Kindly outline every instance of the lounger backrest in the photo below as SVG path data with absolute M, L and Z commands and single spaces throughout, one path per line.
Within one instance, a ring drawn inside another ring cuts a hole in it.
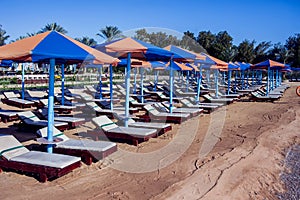
M 114 128 L 117 128 L 118 126 L 106 116 L 103 115 L 103 116 L 96 117 L 92 119 L 93 123 L 105 131 L 107 131 Z
M 166 98 L 166 96 L 161 92 L 156 93 L 158 94 L 158 96 L 162 98 Z
M 28 94 L 32 97 L 37 97 L 41 98 L 45 96 L 46 94 L 45 93 L 47 92 L 41 91 L 35 91 L 27 90 Z
M 18 96 L 13 92 L 5 92 L 3 93 L 4 95 L 7 99 L 15 98 L 18 98 Z
M 39 109 L 38 111 L 43 117 L 48 118 L 48 109 L 44 108 L 43 109 Z M 55 112 L 54 114 L 54 117 L 58 116 Z
M 2 156 L 9 160 L 12 158 L 23 154 L 29 152 L 29 150 L 22 145 L 13 135 L 4 135 L 0 134 L 0 157 Z
M 101 108 L 94 102 L 87 102 L 86 104 L 92 109 L 96 111 L 100 111 L 103 109 Z
M 35 114 L 30 111 L 24 111 L 26 112 L 22 112 L 18 113 L 18 115 L 21 120 L 25 122 L 28 121 L 40 121 L 40 120 Z
M 59 130 L 57 128 L 53 127 L 53 137 L 56 138 L 54 137 L 62 139 L 64 141 L 69 140 L 69 137 L 68 137 L 63 133 Z M 37 133 L 38 135 L 42 137 L 47 138 L 48 127 L 44 127 L 44 128 L 38 130 Z
M 80 97 L 85 100 L 88 101 L 93 100 L 93 97 L 92 96 L 82 92 L 83 93 L 79 93 Z
M 148 110 L 146 111 L 153 115 L 155 115 L 159 114 L 159 110 L 158 112 L 153 106 L 148 104 L 149 105 L 145 105 L 144 108 L 146 110 Z
M 211 100 L 212 99 L 210 95 L 206 94 L 204 95 L 203 96 L 203 97 L 209 100 Z
M 138 103 L 136 100 L 131 97 L 129 97 L 129 102 L 134 103 L 132 104 L 137 103 Z
M 155 103 L 154 106 L 156 107 L 160 110 L 165 112 L 169 112 L 169 110 L 162 104 L 164 103 Z
M 59 87 L 55 87 L 54 90 L 55 95 L 56 94 L 60 94 L 61 93 L 61 89 Z
M 44 106 L 48 106 L 48 99 L 40 99 L 40 101 Z
M 193 104 L 186 99 L 182 99 L 181 101 L 185 106 L 189 107 L 193 105 Z

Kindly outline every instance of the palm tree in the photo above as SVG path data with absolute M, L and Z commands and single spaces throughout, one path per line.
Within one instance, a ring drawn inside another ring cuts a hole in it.
M 53 23 L 44 25 L 46 26 L 42 28 L 38 33 L 43 33 L 45 32 L 54 30 L 63 34 L 65 34 L 69 32 L 63 28 L 63 27 L 59 25 L 55 22 Z
M 100 29 L 100 33 L 95 34 L 97 35 L 105 39 L 107 40 L 105 41 L 112 41 L 114 39 L 118 38 L 122 36 L 122 31 L 117 28 L 119 27 L 113 26 L 107 26 L 104 28 Z
M 86 37 L 86 36 L 82 38 L 76 38 L 74 39 L 80 42 L 89 46 L 95 46 L 97 44 L 96 40 L 95 40 L 92 38 Z
M 0 46 L 7 44 L 5 43 L 5 39 L 6 40 L 11 36 L 7 35 L 6 36 L 6 32 L 3 28 L 2 30 L 2 25 L 0 25 Z

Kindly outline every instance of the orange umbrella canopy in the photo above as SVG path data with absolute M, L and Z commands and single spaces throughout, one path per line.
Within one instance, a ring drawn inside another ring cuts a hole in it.
M 84 60 L 93 60 L 95 64 L 115 64 L 120 61 L 115 58 L 103 53 L 96 50 L 69 37 L 55 31 L 50 31 L 43 33 L 14 42 L 0 47 L 0 59 L 12 60 L 22 62 L 39 62 L 47 60 L 53 58 L 59 60 L 71 62 L 75 63 L 80 62 Z
M 279 67 L 282 68 L 286 67 L 286 65 L 282 63 L 271 60 L 267 60 L 256 64 L 251 67 L 254 68 L 261 68 L 265 69 L 269 67 L 271 68 L 275 67 Z
M 225 62 L 219 59 L 209 55 L 203 53 L 203 54 L 213 61 L 214 63 L 215 61 L 215 65 L 220 66 L 228 66 L 228 63 Z
M 175 60 L 179 60 L 181 61 L 185 59 L 175 53 L 172 52 L 142 41 L 132 38 L 128 37 L 126 38 L 118 39 L 113 41 L 101 44 L 96 46 L 96 49 L 109 54 L 115 57 L 122 58 L 126 58 L 129 52 L 130 54 L 131 52 L 131 58 L 134 58 L 142 60 L 153 61 L 169 61 L 172 57 L 174 61 Z

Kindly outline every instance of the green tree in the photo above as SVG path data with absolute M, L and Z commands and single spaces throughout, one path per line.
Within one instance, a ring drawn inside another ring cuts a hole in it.
M 16 39 L 15 41 L 22 40 L 22 39 L 36 35 L 38 33 L 27 33 L 25 36 L 21 36 Z M 14 42 L 14 40 L 10 41 L 13 42 Z
M 286 59 L 287 63 L 289 63 L 294 67 L 299 67 L 300 65 L 300 34 L 298 33 L 293 36 L 290 36 L 287 40 L 285 46 L 287 50 L 288 50 L 290 55 L 289 58 Z
M 45 32 L 54 30 L 63 34 L 67 34 L 69 32 L 63 28 L 63 27 L 59 25 L 55 22 L 53 23 L 47 24 L 42 28 L 41 29 L 38 33 L 43 33 Z
M 237 49 L 237 53 L 234 60 L 237 61 L 243 62 L 252 63 L 255 57 L 254 53 L 254 49 L 255 41 L 244 40 L 238 45 Z
M 89 46 L 95 46 L 97 44 L 96 40 L 95 40 L 92 38 L 87 37 L 84 37 L 80 38 L 76 38 L 74 39 L 80 42 Z
M 149 33 L 145 30 L 147 29 L 139 29 L 141 30 L 137 30 L 135 36 L 134 34 L 134 38 L 142 41 L 150 43 L 154 45 L 162 48 L 167 46 L 170 45 L 174 45 L 178 46 L 180 43 L 180 41 L 176 36 L 170 35 L 164 32 L 155 32 Z
M 132 37 L 138 40 L 144 41 L 145 42 L 149 42 L 149 33 L 145 30 L 147 29 L 140 29 L 136 31 L 134 37 Z
M 227 62 L 230 61 L 230 57 L 233 44 L 232 43 L 233 39 L 226 31 L 222 31 L 217 34 L 212 46 L 211 49 L 212 52 L 209 54 L 220 59 Z
M 100 29 L 100 33 L 95 34 L 98 36 L 99 36 L 107 41 L 107 42 L 122 37 L 122 31 L 117 28 L 119 27 L 113 26 L 107 26 L 104 28 Z
M 7 33 L 3 28 L 2 30 L 2 25 L 0 25 L 0 46 L 7 44 L 4 42 L 11 36 L 7 35 Z
M 184 32 L 184 36 L 182 38 L 180 42 L 180 44 L 179 46 L 185 49 L 198 53 L 202 52 L 207 53 L 207 52 L 196 40 L 196 39 L 194 35 L 195 34 L 189 31 L 185 31 L 187 32 Z
M 209 31 L 202 31 L 198 33 L 197 39 L 196 39 L 199 44 L 206 50 L 208 54 L 211 54 L 212 52 L 212 48 L 213 44 L 216 39 L 216 36 Z
M 253 61 L 255 63 L 257 63 L 265 60 L 269 58 L 268 55 L 268 49 L 269 51 L 271 46 L 272 46 L 271 42 L 266 42 L 264 41 L 260 43 L 255 47 L 254 52 L 254 57 L 255 57 Z
M 268 53 L 268 57 L 273 60 L 275 60 L 282 63 L 287 63 L 288 59 L 293 58 L 294 55 L 291 50 L 288 50 L 283 44 L 279 43 L 275 44 L 274 44 L 272 49 L 270 49 Z

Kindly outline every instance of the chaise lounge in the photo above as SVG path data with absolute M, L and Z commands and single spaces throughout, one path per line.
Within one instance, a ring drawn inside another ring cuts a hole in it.
M 49 179 L 60 177 L 81 166 L 80 158 L 72 156 L 67 155 L 55 154 L 45 153 L 47 152 L 30 151 L 21 144 L 14 136 L 10 135 L 0 135 L 0 173 L 3 169 L 14 170 L 24 172 L 33 173 L 39 176 L 39 182 L 45 182 Z
M 92 164 L 93 161 L 97 161 L 104 158 L 118 150 L 117 149 L 117 147 L 116 143 L 105 141 L 96 141 L 85 139 L 78 140 L 76 139 L 71 139 L 54 127 L 53 128 L 53 134 L 54 140 L 59 140 L 61 141 L 55 143 L 54 152 L 57 153 L 76 156 L 81 157 L 81 160 L 88 165 Z M 42 138 L 37 138 L 37 141 L 42 143 L 47 142 L 47 127 L 40 129 L 36 132 Z

